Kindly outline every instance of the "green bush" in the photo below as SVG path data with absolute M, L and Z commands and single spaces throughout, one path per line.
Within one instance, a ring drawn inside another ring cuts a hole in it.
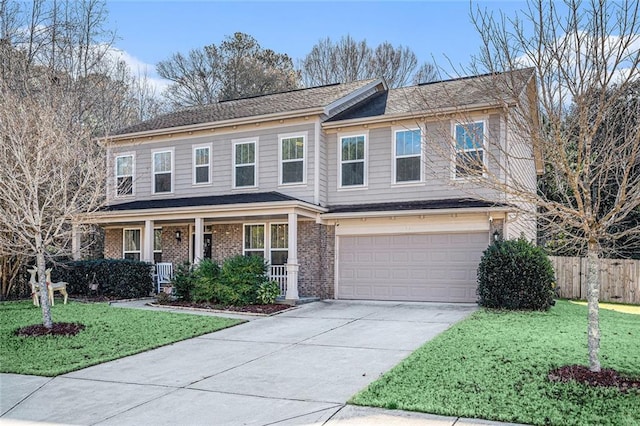
M 219 303 L 224 304 L 244 305 L 255 303 L 257 299 L 257 292 L 260 285 L 268 281 L 267 272 L 267 265 L 262 257 L 239 255 L 228 259 L 224 262 L 220 272 L 219 286 L 217 287 L 216 298 Z
M 263 304 L 270 304 L 274 303 L 276 299 L 280 294 L 280 289 L 278 283 L 274 281 L 269 281 L 261 283 L 257 290 L 257 294 L 256 299 L 258 303 Z
M 153 265 L 145 262 L 121 259 L 99 259 L 101 260 L 73 261 L 62 263 L 56 266 L 52 272 L 52 281 L 64 281 L 68 283 L 68 292 L 72 294 L 85 295 L 90 293 L 89 285 L 92 281 L 94 276 L 99 285 L 98 292 L 104 295 L 122 298 L 135 298 L 148 296 L 153 291 L 153 282 L 152 277 Z
M 187 301 L 192 301 L 193 293 L 195 286 L 195 277 L 192 271 L 191 265 L 188 261 L 182 264 L 177 266 L 171 283 L 174 289 L 176 298 Z
M 172 283 L 175 287 L 177 297 L 184 300 L 192 300 L 196 302 L 205 302 L 226 305 L 245 305 L 255 303 L 272 303 L 279 294 L 279 288 L 277 283 L 270 283 L 267 274 L 267 266 L 261 257 L 251 257 L 239 255 L 225 260 L 221 267 L 210 259 L 205 259 L 192 269 L 186 264 L 177 268 Z
M 485 250 L 478 269 L 478 305 L 490 308 L 516 310 L 545 310 L 553 305 L 553 284 L 555 280 L 553 267 L 543 250 L 522 238 L 517 240 L 497 241 Z
M 209 259 L 203 259 L 196 267 L 193 271 L 191 277 L 193 284 L 192 297 L 195 302 L 213 302 L 216 294 L 216 288 L 220 273 L 220 268 L 216 263 Z

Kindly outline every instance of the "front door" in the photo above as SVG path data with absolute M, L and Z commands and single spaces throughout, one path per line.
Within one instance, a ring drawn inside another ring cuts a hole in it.
M 203 259 L 211 259 L 212 255 L 212 233 L 203 233 Z M 195 241 L 195 234 L 192 234 L 191 241 L 191 262 L 194 263 Z

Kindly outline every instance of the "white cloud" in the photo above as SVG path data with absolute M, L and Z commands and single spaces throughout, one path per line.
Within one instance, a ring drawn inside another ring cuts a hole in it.
M 123 50 L 112 47 L 109 47 L 109 55 L 114 59 L 125 63 L 131 71 L 132 75 L 138 78 L 146 77 L 147 80 L 155 90 L 157 95 L 161 94 L 170 83 L 171 82 L 158 76 L 155 69 L 155 65 L 146 63 L 140 60 L 134 56 Z

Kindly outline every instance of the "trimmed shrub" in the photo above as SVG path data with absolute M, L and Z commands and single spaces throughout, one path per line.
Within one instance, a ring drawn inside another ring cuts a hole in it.
M 209 259 L 203 259 L 192 272 L 191 279 L 193 283 L 192 298 L 195 302 L 211 302 L 215 300 L 217 283 L 220 273 L 220 268 L 216 263 Z
M 52 281 L 64 281 L 68 283 L 67 291 L 72 294 L 84 295 L 89 294 L 90 290 L 89 286 L 93 279 L 94 274 L 99 285 L 98 292 L 104 295 L 122 298 L 135 298 L 149 296 L 153 289 L 153 281 L 152 277 L 153 265 L 145 262 L 121 259 L 99 259 L 101 260 L 78 261 L 66 262 L 57 266 L 52 273 Z
M 195 288 L 196 281 L 192 269 L 190 262 L 186 262 L 177 266 L 171 284 L 174 289 L 176 297 L 181 300 L 191 301 L 193 296 L 193 292 Z
M 553 267 L 543 250 L 522 238 L 516 240 L 498 241 L 494 243 L 485 250 L 478 269 L 478 305 L 490 308 L 516 310 L 546 310 L 553 305 L 553 284 L 555 280 Z
M 219 282 L 216 291 L 215 297 L 219 303 L 223 304 L 244 305 L 255 303 L 257 299 L 257 292 L 260 285 L 268 281 L 267 272 L 267 265 L 263 258 L 255 256 L 247 256 L 239 255 L 225 260 L 220 272 Z

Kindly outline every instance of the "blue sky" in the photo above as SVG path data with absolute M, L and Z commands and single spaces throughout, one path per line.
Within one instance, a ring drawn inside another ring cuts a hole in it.
M 384 41 L 407 46 L 415 52 L 420 62 L 427 61 L 435 62 L 449 70 L 448 60 L 455 64 L 467 64 L 473 54 L 479 52 L 480 40 L 469 19 L 470 1 L 354 1 L 342 2 L 320 1 L 251 2 L 237 1 L 138 1 L 108 0 L 109 24 L 119 34 L 114 46 L 126 52 L 130 64 L 149 65 L 148 74 L 153 77 L 155 73 L 153 66 L 159 61 L 178 51 L 183 52 L 209 44 L 218 44 L 228 35 L 238 31 L 249 34 L 256 38 L 262 47 L 289 54 L 296 65 L 321 38 L 330 37 L 335 40 L 348 33 L 357 40 L 366 39 L 371 47 Z M 524 1 L 476 1 L 475 5 L 495 11 L 502 11 L 510 15 L 525 6 Z

